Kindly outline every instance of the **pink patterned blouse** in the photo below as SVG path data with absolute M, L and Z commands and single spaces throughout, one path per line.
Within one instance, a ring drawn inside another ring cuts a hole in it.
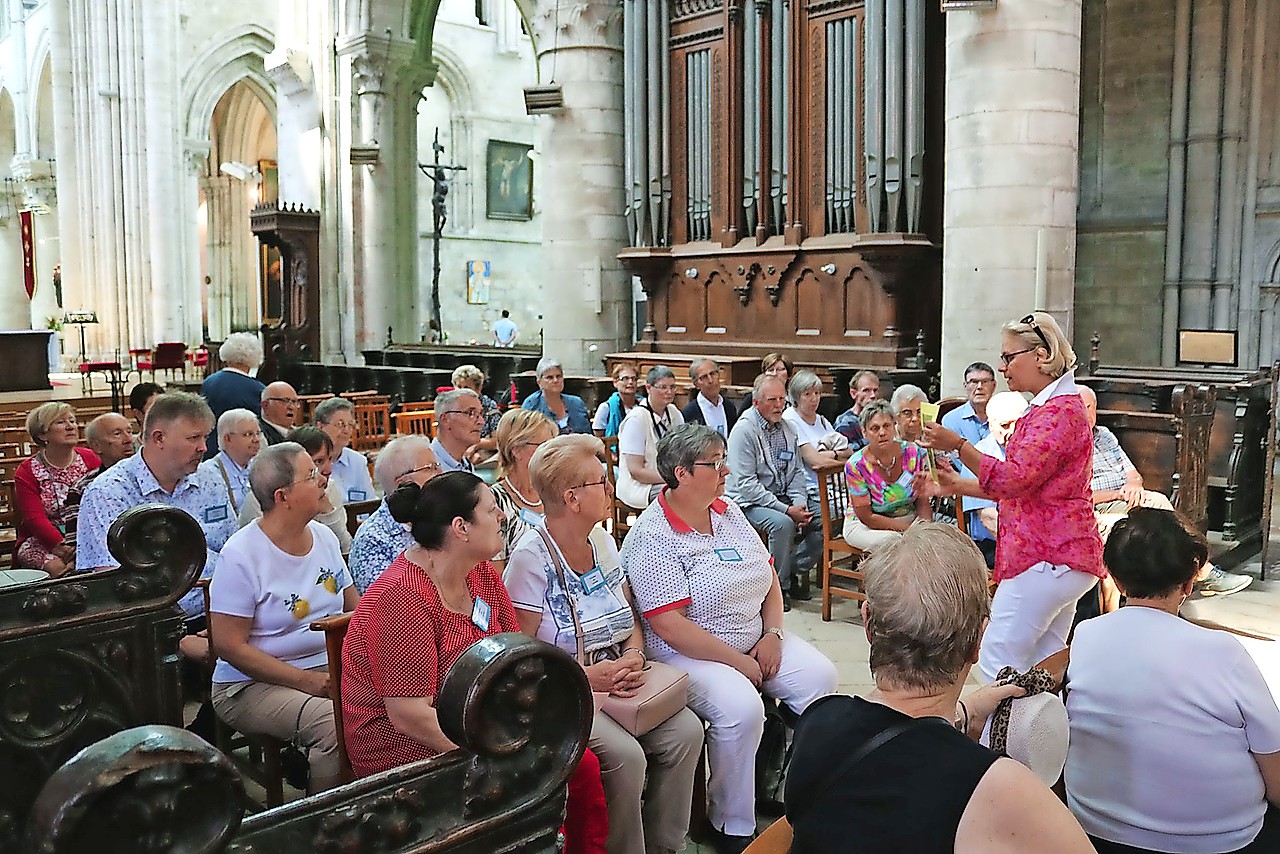
M 999 501 L 1000 522 L 994 579 L 998 582 L 1014 577 L 1042 561 L 1102 577 L 1108 575 L 1102 561 L 1102 545 L 1095 520 L 1090 488 L 1092 472 L 1092 434 L 1084 407 L 1072 378 L 1068 374 L 1047 389 L 1048 399 L 1034 401 L 1031 409 L 1019 421 L 1007 445 L 1005 462 L 984 455 L 978 481 L 985 494 Z

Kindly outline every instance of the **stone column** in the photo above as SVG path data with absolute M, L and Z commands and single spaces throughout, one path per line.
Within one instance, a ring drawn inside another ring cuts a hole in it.
M 0 219 L 0 270 L 4 271 L 3 292 L 0 296 L 0 330 L 23 330 L 31 328 L 30 306 L 23 286 L 23 258 L 19 222 L 16 216 Z
M 1038 307 L 1049 311 L 1070 334 L 1074 287 L 1078 167 L 1081 0 L 1004 0 L 995 10 L 949 12 L 946 39 L 946 123 L 941 381 L 944 395 L 961 393 L 963 367 L 976 359 L 997 366 L 1001 325 Z M 1037 305 L 1037 278 L 1043 282 L 1044 305 Z
M 542 192 L 544 306 L 543 322 L 544 352 L 561 360 L 567 372 L 600 372 L 603 354 L 631 347 L 633 318 L 631 279 L 615 256 L 628 243 L 624 213 L 622 0 L 549 0 L 539 4 L 533 23 L 541 80 L 558 82 L 563 92 L 564 108 L 550 117 L 545 128 L 538 166 L 545 170 L 537 182 Z M 536 342 L 537 329 L 522 329 L 522 343 Z

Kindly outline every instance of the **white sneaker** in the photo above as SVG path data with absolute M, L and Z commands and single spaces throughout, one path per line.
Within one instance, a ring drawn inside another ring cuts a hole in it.
M 1229 595 L 1241 591 L 1250 585 L 1254 579 L 1249 575 L 1229 573 L 1214 565 L 1206 577 L 1197 584 L 1198 590 L 1202 596 Z

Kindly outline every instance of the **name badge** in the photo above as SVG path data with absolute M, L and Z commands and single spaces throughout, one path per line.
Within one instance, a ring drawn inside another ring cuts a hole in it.
M 223 521 L 228 518 L 228 513 L 227 506 L 224 504 L 206 508 L 203 512 L 203 519 L 205 523 L 211 524 Z
M 482 597 L 476 596 L 471 617 L 471 621 L 482 631 L 487 631 L 489 627 L 491 612 L 491 608 Z
M 778 455 L 779 460 L 783 462 L 790 462 L 794 457 L 794 452 L 787 450 L 782 450 Z
M 725 424 L 717 424 L 714 428 L 719 434 L 723 436 L 727 436 Z
M 580 577 L 584 590 L 588 594 L 592 594 L 604 587 L 606 583 L 605 575 L 599 567 L 596 567 Z
M 349 488 L 347 492 L 347 499 L 348 503 L 359 502 L 366 500 L 367 494 L 365 490 L 357 488 Z
M 736 548 L 719 548 L 714 550 L 717 557 L 724 562 L 742 562 L 743 558 Z
M 520 508 L 518 514 L 525 523 L 530 526 L 535 526 L 541 521 L 543 517 L 526 508 Z

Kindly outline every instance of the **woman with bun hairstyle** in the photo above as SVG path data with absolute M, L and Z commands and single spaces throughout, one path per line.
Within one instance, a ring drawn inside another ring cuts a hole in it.
M 347 752 L 356 777 L 363 777 L 456 749 L 441 729 L 434 701 L 447 672 L 469 646 L 484 637 L 521 630 L 511 600 L 489 558 L 502 549 L 502 515 L 487 485 L 472 473 L 457 471 L 439 475 L 422 485 L 406 482 L 385 499 L 394 519 L 410 526 L 413 543 L 369 586 L 352 616 L 344 645 L 341 691 Z M 598 759 L 588 750 L 570 783 L 567 823 L 568 851 L 605 853 L 607 822 Z

